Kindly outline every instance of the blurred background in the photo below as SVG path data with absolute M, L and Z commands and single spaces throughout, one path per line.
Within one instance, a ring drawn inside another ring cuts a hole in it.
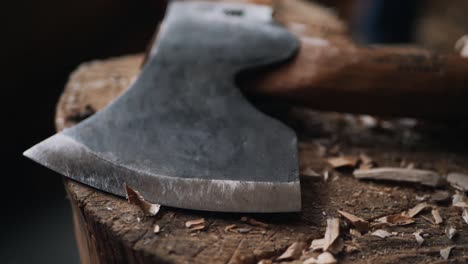
M 164 13 L 165 1 L 151 0 L 93 0 L 71 1 L 47 0 L 39 1 L 20 0 L 2 4 L 3 16 L 5 29 L 2 35 L 0 68 L 2 72 L 2 109 L 3 122 L 2 126 L 3 143 L 0 149 L 2 169 L 2 202 L 0 246 L 0 263 L 80 263 L 73 235 L 72 216 L 60 176 L 22 157 L 21 153 L 34 144 L 53 134 L 55 105 L 70 73 L 82 62 L 144 51 L 158 23 Z M 333 10 L 348 24 L 355 41 L 362 43 L 411 43 L 446 52 L 454 52 L 454 42 L 468 30 L 468 16 L 464 13 L 468 8 L 468 0 L 439 1 L 435 0 L 316 0 Z

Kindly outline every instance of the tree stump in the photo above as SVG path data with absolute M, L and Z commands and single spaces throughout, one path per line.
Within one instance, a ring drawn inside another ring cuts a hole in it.
M 278 118 L 294 128 L 299 138 L 299 151 L 301 171 L 313 170 L 329 178 L 301 175 L 303 210 L 299 213 L 275 214 L 245 214 L 202 212 L 165 207 L 154 217 L 145 217 L 137 207 L 128 203 L 124 198 L 111 195 L 70 180 L 65 180 L 65 187 L 69 196 L 74 216 L 75 231 L 82 263 L 253 263 L 275 261 L 293 242 L 303 242 L 307 245 L 313 240 L 324 236 L 327 217 L 338 217 L 337 210 L 343 210 L 368 220 L 402 212 L 420 203 L 421 197 L 435 193 L 437 189 L 418 185 L 389 182 L 360 181 L 354 178 L 349 170 L 334 170 L 327 162 L 328 157 L 343 155 L 357 157 L 362 153 L 368 155 L 380 166 L 402 167 L 412 163 L 416 168 L 432 170 L 444 175 L 448 172 L 468 173 L 468 160 L 466 131 L 463 127 L 439 126 L 432 125 L 416 126 L 404 122 L 373 119 L 369 117 L 317 112 L 299 107 L 292 107 L 275 112 Z M 341 221 L 341 235 L 348 250 L 335 255 L 340 263 L 445 263 L 438 251 L 448 246 L 455 245 L 449 261 L 462 263 L 467 261 L 467 246 L 468 224 L 463 222 L 460 209 L 448 204 L 436 205 L 444 220 L 442 224 L 432 224 L 430 211 L 423 211 L 411 225 L 386 227 L 387 231 L 399 234 L 384 239 L 373 236 L 369 232 L 360 236 L 351 235 L 345 221 Z M 57 131 L 73 125 L 103 108 L 126 89 L 137 75 L 143 59 L 141 54 L 83 64 L 72 74 L 58 105 L 56 119 Z M 320 36 L 326 34 L 346 41 L 345 28 L 342 23 L 319 11 L 316 16 L 311 16 L 312 10 L 306 10 L 307 6 L 291 0 L 280 2 L 283 6 L 277 14 L 277 18 L 284 21 L 298 21 L 309 25 L 304 29 Z M 190 232 L 185 226 L 185 222 L 200 218 L 206 219 L 206 229 L 199 232 Z M 268 224 L 267 228 L 241 221 L 241 217 L 249 217 Z M 458 229 L 458 234 L 452 240 L 446 236 L 445 229 L 448 225 Z M 413 233 L 423 229 L 425 242 L 419 247 Z M 305 257 L 316 256 L 317 252 L 306 252 L 301 259 L 289 259 L 287 263 L 302 263 Z M 225 228 L 236 224 L 237 232 Z M 305 30 L 291 22 L 290 27 Z M 159 225 L 161 231 L 154 233 L 155 225 Z M 295 12 L 280 12 L 295 7 Z M 327 22 L 327 28 L 315 23 Z
M 145 217 L 139 209 L 122 198 L 99 191 L 70 180 L 64 181 L 72 206 L 80 254 L 83 263 L 256 263 L 263 259 L 276 259 L 292 242 L 301 241 L 309 243 L 312 239 L 323 238 L 327 217 L 337 216 L 336 210 L 341 210 L 352 213 L 366 219 L 371 219 L 402 212 L 419 203 L 418 198 L 433 193 L 437 189 L 411 184 L 383 183 L 355 180 L 349 171 L 335 171 L 327 163 L 325 159 L 338 153 L 354 156 L 365 153 L 381 166 L 398 166 L 413 163 L 417 168 L 430 169 L 443 174 L 454 171 L 466 173 L 468 168 L 466 148 L 466 141 L 455 138 L 451 129 L 438 129 L 436 135 L 394 122 L 385 121 L 385 127 L 371 127 L 364 125 L 354 116 L 331 113 L 320 113 L 296 107 L 282 113 L 282 120 L 296 128 L 300 139 L 300 161 L 302 169 L 309 168 L 321 173 L 328 171 L 328 180 L 319 177 L 301 176 L 303 211 L 299 213 L 277 214 L 236 214 L 193 211 L 164 207 L 156 217 Z M 337 255 L 340 263 L 383 263 L 410 262 L 416 263 L 443 262 L 438 250 L 451 245 L 456 245 L 452 252 L 451 261 L 466 262 L 468 225 L 464 223 L 459 210 L 449 205 L 438 206 L 445 223 L 436 225 L 427 220 L 431 218 L 430 212 L 423 212 L 414 225 L 391 227 L 386 230 L 400 234 L 383 239 L 366 234 L 360 237 L 354 237 L 347 233 L 342 234 L 345 243 L 357 247 L 357 251 Z M 126 89 L 137 74 L 142 60 L 141 54 L 83 64 L 72 74 L 58 105 L 56 121 L 58 131 L 72 125 L 102 108 Z M 205 231 L 190 233 L 184 222 L 204 217 L 208 225 Z M 239 219 L 244 216 L 251 217 L 268 224 L 269 228 L 252 226 Z M 422 246 L 418 246 L 413 234 L 418 229 L 428 234 Z M 449 225 L 455 227 L 459 233 L 454 240 L 447 239 L 444 229 Z M 224 228 L 233 224 L 244 229 L 242 233 L 234 233 Z M 160 226 L 160 233 L 154 233 L 155 224 Z M 291 263 L 302 263 L 299 259 Z

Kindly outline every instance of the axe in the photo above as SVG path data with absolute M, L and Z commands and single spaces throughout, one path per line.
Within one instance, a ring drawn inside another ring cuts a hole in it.
M 78 124 L 39 143 L 23 153 L 29 158 L 72 179 L 111 193 L 124 196 L 124 183 L 134 187 L 149 201 L 175 207 L 211 211 L 242 212 L 288 212 L 301 210 L 301 200 L 297 153 L 297 140 L 294 131 L 275 119 L 259 111 L 247 101 L 235 82 L 236 76 L 245 70 L 263 68 L 243 83 L 250 93 L 313 106 L 319 109 L 330 109 L 343 111 L 437 117 L 462 116 L 461 106 L 454 103 L 466 97 L 465 85 L 468 79 L 464 73 L 468 64 L 460 58 L 430 54 L 425 51 L 391 48 L 361 48 L 351 45 L 339 50 L 337 44 L 328 40 L 304 36 L 299 39 L 293 34 L 273 21 L 271 7 L 250 4 L 202 2 L 172 2 L 139 77 L 126 92 L 99 112 Z

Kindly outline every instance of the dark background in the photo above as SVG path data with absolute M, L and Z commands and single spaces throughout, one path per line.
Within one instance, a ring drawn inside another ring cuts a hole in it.
M 82 62 L 144 51 L 164 11 L 165 0 L 88 0 L 74 1 L 52 0 L 35 1 L 31 0 L 18 0 L 0 4 L 2 13 L 2 29 L 0 50 L 1 90 L 2 144 L 0 150 L 2 198 L 0 249 L 0 263 L 78 263 L 79 259 L 74 239 L 71 213 L 60 176 L 21 156 L 23 151 L 54 133 L 54 121 L 55 105 L 70 73 Z M 430 46 L 433 34 L 414 34 L 415 22 L 422 11 L 421 1 L 401 0 L 351 0 L 333 1 L 321 0 L 323 4 L 335 6 L 342 17 L 350 23 L 357 40 L 368 43 L 396 42 L 400 43 L 414 41 L 433 47 L 441 48 L 446 38 Z M 464 32 L 462 28 L 452 34 L 448 47 L 454 42 L 453 36 Z M 444 11 L 439 6 L 435 12 L 429 9 L 428 14 Z M 423 24 L 421 32 L 430 27 Z M 453 0 L 452 3 L 464 1 Z
M 2 120 L 1 173 L 2 186 L 1 207 L 0 263 L 78 263 L 79 259 L 74 239 L 71 213 L 60 176 L 21 156 L 23 151 L 54 133 L 54 121 L 55 105 L 71 71 L 81 62 L 143 51 L 163 13 L 164 8 L 163 1 L 132 0 L 84 0 L 78 1 L 46 0 L 42 1 L 20 0 L 8 4 L 0 3 L 4 29 L 1 35 L 0 63 L 2 86 L 2 104 L 1 112 Z

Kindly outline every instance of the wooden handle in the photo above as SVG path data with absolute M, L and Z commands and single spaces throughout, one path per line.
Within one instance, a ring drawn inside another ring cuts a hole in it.
M 283 99 L 288 99 L 317 109 L 394 116 L 420 117 L 438 119 L 454 119 L 468 116 L 468 108 L 464 105 L 468 100 L 468 60 L 455 55 L 443 55 L 415 48 L 399 47 L 358 47 L 344 39 L 330 40 L 303 36 L 301 40 L 301 48 L 298 54 L 291 62 L 272 69 L 265 70 L 260 74 L 250 75 L 247 87 L 254 87 L 253 92 L 260 95 Z

